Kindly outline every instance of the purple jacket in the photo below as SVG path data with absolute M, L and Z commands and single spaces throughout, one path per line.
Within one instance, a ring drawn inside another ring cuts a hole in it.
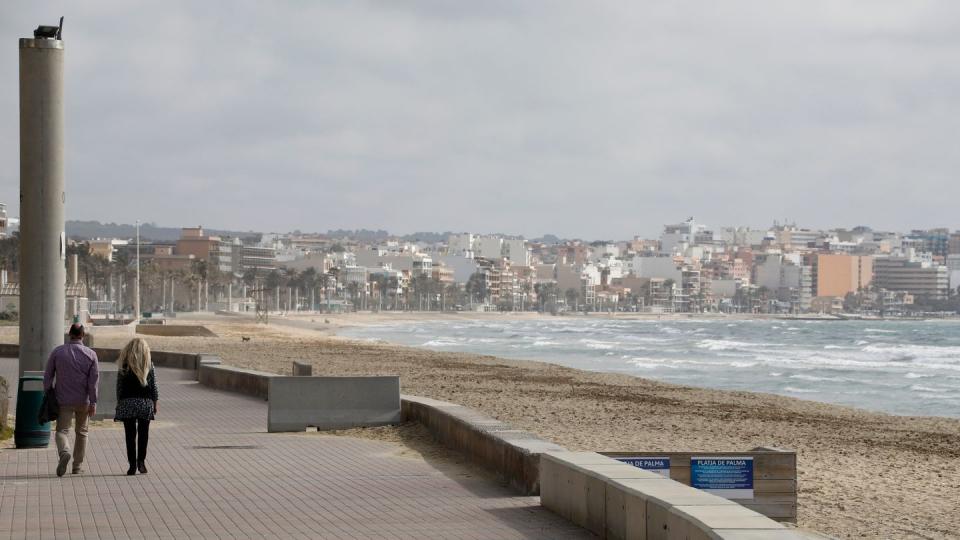
M 69 344 L 58 346 L 51 354 L 47 362 L 44 374 L 44 391 L 54 387 L 54 378 L 56 378 L 55 393 L 59 405 L 78 406 L 84 406 L 97 403 L 99 374 L 98 357 L 93 350 L 85 346 L 78 340 L 72 340 Z

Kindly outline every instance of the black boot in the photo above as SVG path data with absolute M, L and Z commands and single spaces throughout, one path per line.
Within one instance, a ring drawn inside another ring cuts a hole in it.
M 142 460 L 137 462 L 137 468 L 141 474 L 145 474 L 148 472 L 145 466 L 144 460 L 143 462 Z
M 127 475 L 135 475 L 137 471 L 136 463 L 135 462 L 131 462 L 129 468 L 127 472 Z

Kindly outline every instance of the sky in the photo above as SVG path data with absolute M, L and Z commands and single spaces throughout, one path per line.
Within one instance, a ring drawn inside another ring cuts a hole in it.
M 165 1 L 161 2 L 4 0 L 0 5 L 0 142 L 0 199 L 16 217 L 19 181 L 17 39 L 65 15 L 67 218 L 277 232 L 364 228 L 402 233 L 451 230 L 604 239 L 658 236 L 663 226 L 693 216 L 707 225 L 768 227 L 775 219 L 812 227 L 868 225 L 886 230 L 960 226 L 960 150 L 960 3 L 953 1 L 830 0 L 508 1 Z

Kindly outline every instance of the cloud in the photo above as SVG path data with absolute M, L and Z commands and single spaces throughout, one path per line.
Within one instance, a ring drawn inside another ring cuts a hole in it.
M 851 2 L 450 2 L 427 0 L 412 2 L 255 3 L 169 2 L 133 6 L 122 2 L 61 3 L 13 2 L 0 6 L 0 34 L 9 44 L 0 54 L 0 140 L 17 141 L 16 38 L 66 15 L 69 218 L 207 225 L 222 228 L 277 230 L 368 227 L 401 232 L 420 230 L 499 231 L 604 238 L 656 235 L 661 225 L 693 214 L 707 223 L 766 225 L 785 216 L 813 226 L 867 224 L 894 229 L 955 224 L 959 157 L 950 138 L 960 122 L 956 99 L 960 75 L 955 65 L 960 7 L 948 2 L 855 1 Z M 18 184 L 17 145 L 0 146 L 0 199 L 15 210 Z

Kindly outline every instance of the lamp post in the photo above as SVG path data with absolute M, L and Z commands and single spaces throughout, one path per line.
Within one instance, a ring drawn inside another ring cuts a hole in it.
M 136 283 L 134 303 L 134 321 L 138 324 L 141 316 L 140 293 L 140 220 L 136 220 Z
M 62 18 L 60 26 L 40 26 L 34 33 L 34 37 L 19 39 L 20 201 L 20 313 L 19 336 L 20 347 L 18 367 L 21 383 L 18 388 L 15 442 L 18 448 L 47 447 L 50 437 L 49 424 L 38 424 L 37 419 L 42 397 L 42 373 L 47 359 L 53 349 L 62 344 L 65 324 L 66 242 L 64 227 L 65 190 L 64 165 L 64 46 L 61 38 Z

